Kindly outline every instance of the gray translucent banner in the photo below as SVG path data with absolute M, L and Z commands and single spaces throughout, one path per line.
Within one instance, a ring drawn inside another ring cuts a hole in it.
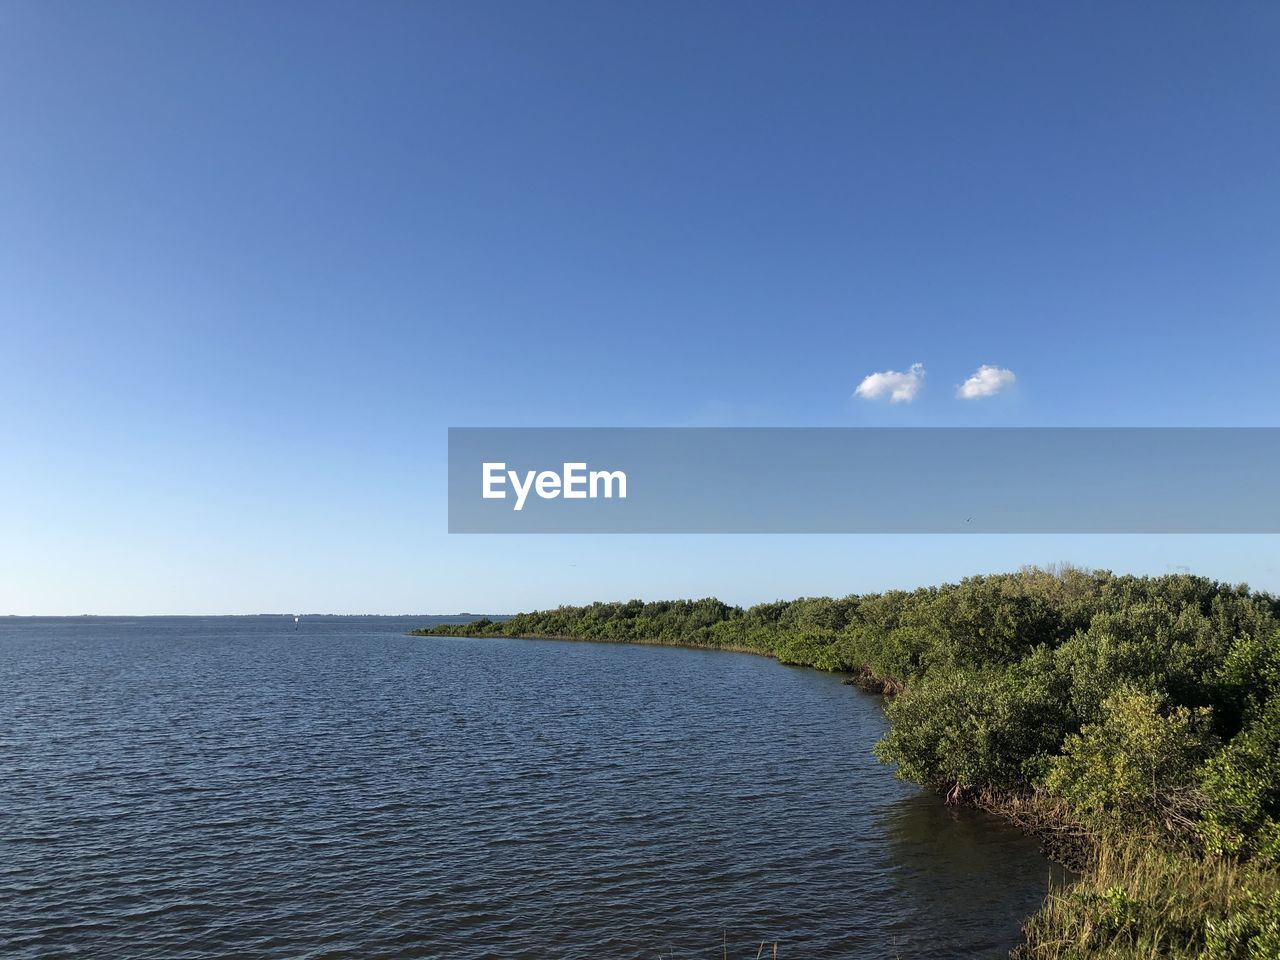
M 1280 533 L 1280 428 L 922 428 L 454 428 L 449 430 L 449 531 L 459 533 Z

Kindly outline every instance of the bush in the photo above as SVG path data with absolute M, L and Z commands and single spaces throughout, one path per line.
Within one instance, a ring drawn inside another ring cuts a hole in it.
M 1199 829 L 1207 848 L 1213 853 L 1253 855 L 1280 862 L 1280 697 L 1273 697 L 1266 705 L 1262 713 L 1221 751 L 1206 763 L 1202 773 L 1202 786 L 1206 798 L 1203 819 Z
M 1040 762 L 1056 745 L 1059 735 L 1052 704 L 1044 698 L 1045 687 L 1027 681 L 1018 672 L 958 670 L 920 679 L 886 705 L 891 730 L 875 748 L 876 756 L 884 762 L 897 765 L 899 776 L 948 793 L 955 800 L 979 788 L 1015 788 L 1027 783 L 1026 770 Z
M 1165 711 L 1162 696 L 1132 685 L 1123 685 L 1102 703 L 1100 720 L 1065 738 L 1062 753 L 1051 761 L 1044 784 L 1050 793 L 1063 797 L 1079 815 L 1098 818 L 1117 818 L 1130 824 L 1156 822 L 1167 826 L 1186 825 L 1199 807 L 1195 789 L 1195 769 L 1211 748 L 1207 710 L 1194 711 L 1182 706 Z
M 1280 956 L 1280 890 L 1273 891 L 1270 895 L 1261 895 L 1248 890 L 1231 904 L 1225 916 L 1206 920 L 1205 946 L 1201 960 L 1274 960 Z

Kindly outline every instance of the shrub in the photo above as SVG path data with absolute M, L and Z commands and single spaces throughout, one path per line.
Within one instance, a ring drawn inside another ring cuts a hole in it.
M 1191 822 L 1187 819 L 1197 808 L 1194 788 L 1196 767 L 1211 748 L 1207 710 L 1193 711 L 1183 706 L 1164 711 L 1163 696 L 1126 684 L 1103 701 L 1100 720 L 1067 737 L 1061 754 L 1051 762 L 1044 783 L 1049 792 L 1065 798 L 1079 814 L 1096 817 L 1115 817 L 1129 823 L 1164 822 L 1167 827 Z
M 1261 714 L 1204 765 L 1201 781 L 1205 797 L 1205 809 L 1199 830 L 1208 850 L 1216 853 L 1253 855 L 1280 862 L 1280 695 L 1269 700 Z

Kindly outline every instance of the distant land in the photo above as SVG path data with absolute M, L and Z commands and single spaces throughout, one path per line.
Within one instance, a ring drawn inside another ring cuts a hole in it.
M 99 614 L 91 613 L 69 614 L 28 614 L 8 613 L 1 616 L 17 619 L 213 619 L 251 618 L 268 619 L 274 618 L 339 619 L 368 618 L 433 620 L 439 622 L 453 621 L 464 622 L 480 619 L 496 622 L 506 622 L 513 614 L 477 614 L 468 612 L 441 614 L 407 613 L 283 613 L 265 612 L 241 614 Z

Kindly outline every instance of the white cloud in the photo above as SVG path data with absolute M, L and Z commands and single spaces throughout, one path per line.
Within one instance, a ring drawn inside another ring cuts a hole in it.
M 864 378 L 855 391 L 856 395 L 869 400 L 878 399 L 887 395 L 891 403 L 911 402 L 922 389 L 926 371 L 921 363 L 915 363 L 905 372 L 890 370 L 871 374 Z
M 1011 370 L 989 365 L 981 365 L 976 372 L 957 388 L 957 397 L 968 400 L 993 396 L 1016 382 L 1016 376 Z

